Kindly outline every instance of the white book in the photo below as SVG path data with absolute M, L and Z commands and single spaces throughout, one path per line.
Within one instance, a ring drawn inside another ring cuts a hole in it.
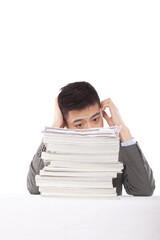
M 44 131 L 42 131 L 42 132 L 44 136 L 43 141 L 46 147 L 46 152 L 61 154 L 65 155 L 66 154 L 82 154 L 91 155 L 89 154 L 96 155 L 112 155 L 119 154 L 119 137 L 118 135 L 121 127 L 119 126 L 114 126 L 112 127 L 105 128 L 101 128 L 79 129 L 81 130 L 75 129 L 70 129 L 58 128 L 46 127 Z M 110 136 L 113 135 L 112 137 Z
M 46 149 L 47 152 L 55 153 L 70 154 L 68 153 L 79 154 L 98 154 L 96 155 L 103 154 L 105 155 L 110 154 L 116 154 L 114 153 L 118 154 L 119 152 L 118 148 L 117 150 L 108 150 L 104 148 L 100 149 L 102 148 L 97 149 L 99 148 L 93 148 L 95 147 L 89 148 L 75 148 L 69 147 L 71 148 L 67 147 L 66 148 L 63 146 L 59 146 L 61 147 L 54 146 L 51 144 L 47 144 Z
M 105 194 L 101 194 L 97 193 L 99 194 L 93 193 L 94 194 L 90 193 L 76 193 L 72 192 L 68 193 L 61 192 L 51 191 L 46 191 L 44 190 L 40 192 L 41 196 L 47 196 L 62 197 L 73 197 L 84 198 L 82 197 L 87 198 L 116 198 L 116 199 L 118 198 L 117 193 L 109 194 L 110 193 Z
M 54 145 L 65 145 L 63 146 L 71 145 L 77 147 L 75 146 L 80 146 L 80 147 L 84 146 L 85 147 L 87 143 L 88 148 L 89 147 L 96 146 L 100 147 L 100 146 L 113 149 L 118 147 L 116 146 L 119 145 L 119 137 L 113 138 L 96 138 L 98 137 L 91 138 L 84 136 L 86 137 L 80 138 L 74 137 L 74 139 L 72 139 L 68 136 L 61 137 L 52 135 L 49 137 L 44 136 L 43 139 L 43 143 L 45 144 L 49 144 L 47 143 Z
M 61 169 L 54 169 L 54 171 L 48 171 L 40 170 L 40 175 L 43 176 L 62 176 L 62 177 L 66 176 L 70 176 L 85 177 L 105 177 L 110 176 L 114 178 L 118 177 L 117 176 L 117 172 L 110 172 L 106 171 L 108 172 L 92 171 L 88 171 L 88 170 L 86 171 L 82 170 L 84 171 L 75 170 L 69 171 L 65 169 L 59 170 Z
M 44 167 L 44 170 L 48 170 L 58 168 L 66 168 L 66 172 L 68 170 L 76 169 L 80 170 L 84 170 L 91 171 L 91 170 L 98 171 L 114 171 L 121 172 L 121 171 L 123 168 L 123 163 L 104 163 L 106 164 L 98 163 L 84 163 L 78 162 L 60 161 L 55 161 L 53 162 L 47 166 Z
M 77 143 L 82 144 L 86 143 L 89 144 L 104 144 L 115 145 L 119 140 L 119 136 L 113 138 L 109 137 L 99 137 L 95 136 L 91 138 L 87 136 L 78 137 L 65 135 L 56 135 L 52 134 L 48 135 L 48 134 L 43 136 L 43 142 L 46 143 L 59 143 L 64 142 L 62 143 L 67 144 L 69 142 L 76 145 Z
M 57 150 L 63 152 L 63 149 L 68 149 L 71 153 L 74 149 L 74 151 L 78 150 L 76 151 L 82 151 L 86 150 L 91 151 L 92 154 L 93 150 L 95 153 L 97 150 L 99 154 L 99 150 L 101 151 L 102 149 L 102 153 L 105 152 L 106 154 L 109 153 L 118 153 L 119 149 L 119 143 L 115 146 L 109 146 L 105 144 L 103 145 L 104 144 L 96 145 L 98 144 L 93 145 L 92 143 L 92 145 L 86 144 L 82 145 L 78 144 L 77 145 L 69 143 L 69 141 L 67 144 L 63 144 L 63 141 L 61 144 L 53 143 L 55 144 L 51 143 L 47 143 L 46 146 L 48 152 L 50 148 L 51 149 L 52 149 L 56 152 Z
M 63 142 L 60 144 L 47 142 L 45 146 L 46 146 L 47 151 L 50 151 L 51 148 L 54 152 L 59 151 L 63 152 L 64 149 L 68 149 L 72 154 L 72 151 L 76 151 L 82 153 L 83 153 L 83 151 L 87 152 L 87 150 L 92 153 L 94 152 L 96 153 L 97 151 L 99 155 L 100 151 L 102 151 L 101 155 L 104 151 L 107 154 L 111 154 L 118 153 L 119 151 L 119 143 L 115 146 L 111 146 L 104 144 L 96 145 L 98 144 L 93 145 L 95 144 L 89 145 L 91 144 L 86 144 L 82 145 L 78 144 L 77 145 L 69 143 L 69 141 L 67 144 L 63 144 Z
M 36 178 L 36 186 L 44 186 L 48 187 L 46 186 L 59 187 L 69 187 L 86 188 L 111 188 L 113 187 L 112 180 L 109 182 L 93 181 L 85 181 L 87 182 L 83 181 L 82 182 L 80 181 L 51 181 L 42 179 L 42 176 L 41 179 Z
M 79 194 L 84 195 L 82 194 L 93 195 L 93 197 L 96 193 L 96 195 L 101 194 L 116 194 L 117 196 L 116 189 L 116 188 L 85 188 L 68 187 L 54 187 L 50 186 L 44 187 L 46 186 L 41 186 L 40 185 L 39 190 L 41 193 L 43 192 L 47 193 L 48 191 L 48 195 L 57 194 L 68 195 L 72 194 L 77 195 Z
M 61 159 L 62 161 L 67 160 L 77 162 L 77 161 L 89 163 L 109 163 L 118 162 L 118 158 L 117 154 L 104 155 L 100 154 L 98 156 L 94 154 L 62 154 L 46 152 L 42 152 L 41 157 L 44 161 L 51 161 L 51 162 L 56 160 L 60 161 Z
M 62 182 L 41 182 L 37 181 L 36 184 L 36 186 L 42 187 L 46 186 L 61 187 L 73 187 L 86 188 L 84 187 L 89 188 L 109 188 L 113 187 L 113 184 L 111 183 L 105 182 L 107 183 L 101 183 L 100 181 L 99 185 L 95 182 L 96 183 L 88 182 L 87 183 L 81 182 L 83 183 L 79 182 L 74 182 L 76 183 L 70 182 L 66 182 L 68 183 Z
M 112 180 L 112 176 L 98 177 L 99 178 L 95 177 L 91 177 L 93 176 L 88 177 L 84 177 L 70 176 L 62 177 L 64 176 L 46 176 L 36 175 L 35 178 L 36 181 L 40 181 L 57 182 L 68 182 L 66 181 L 73 182 L 88 182 L 86 181 L 91 182 L 111 182 Z
M 97 146 L 101 146 L 102 145 L 107 147 L 108 144 L 111 148 L 116 147 L 120 139 L 119 136 L 112 138 L 108 137 L 108 138 L 101 137 L 97 137 L 97 136 L 91 138 L 88 136 L 77 137 L 77 136 L 72 137 L 67 135 L 61 136 L 61 135 L 59 136 L 51 134 L 51 135 L 48 136 L 44 135 L 43 137 L 43 141 L 44 143 L 57 144 L 57 145 L 61 144 L 66 145 L 71 144 L 77 146 L 77 145 L 81 146 L 85 146 L 86 144 L 90 146 L 97 145 Z
M 104 128 L 102 127 L 98 128 L 80 129 L 75 129 L 61 128 L 45 127 L 45 131 L 44 129 L 42 132 L 45 136 L 49 135 L 48 136 L 52 134 L 57 135 L 61 135 L 76 136 L 83 137 L 81 136 L 96 137 L 94 136 L 99 137 L 117 137 L 119 134 L 121 127 L 122 126 L 113 126 L 111 127 Z

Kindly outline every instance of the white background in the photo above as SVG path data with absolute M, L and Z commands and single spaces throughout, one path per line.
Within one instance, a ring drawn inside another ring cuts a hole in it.
M 132 135 L 138 142 L 145 156 L 153 171 L 156 184 L 154 195 L 160 195 L 160 129 L 159 125 L 160 121 L 159 107 L 160 101 L 159 87 L 160 71 L 160 6 L 159 1 L 87 1 L 59 1 L 34 1 L 13 1 L 1 0 L 0 5 L 0 78 L 1 82 L 0 95 L 1 112 L 0 137 L 1 154 L 0 159 L 1 170 L 0 179 L 0 192 L 5 193 L 27 193 L 26 179 L 30 163 L 41 142 L 42 136 L 41 132 L 45 127 L 52 124 L 54 112 L 54 99 L 58 95 L 60 88 L 71 82 L 80 81 L 88 81 L 95 87 L 99 94 L 101 101 L 110 97 L 118 108 L 123 120 L 130 130 Z

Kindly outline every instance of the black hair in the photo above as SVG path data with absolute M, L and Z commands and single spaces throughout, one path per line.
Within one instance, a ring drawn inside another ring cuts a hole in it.
M 98 104 L 101 108 L 100 99 L 97 92 L 93 86 L 90 83 L 83 81 L 79 82 L 76 82 L 70 83 L 60 89 L 61 91 L 58 96 L 58 103 L 64 119 L 66 121 L 67 116 L 68 118 L 68 112 L 72 110 L 81 110 L 88 106 L 94 105 L 94 104 L 98 103 Z

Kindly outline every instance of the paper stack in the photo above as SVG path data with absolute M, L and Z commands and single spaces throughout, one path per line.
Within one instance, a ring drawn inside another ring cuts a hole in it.
M 36 186 L 38 186 L 41 195 L 66 196 L 96 197 L 117 196 L 116 189 L 113 185 L 112 180 L 117 177 L 117 173 L 121 173 L 124 165 L 118 161 L 119 151 L 119 136 L 120 126 L 113 126 L 115 127 L 101 128 L 94 128 L 79 130 L 45 127 L 45 131 L 42 131 L 43 135 L 43 142 L 46 147 L 46 151 L 42 153 L 41 157 L 43 160 L 45 166 L 35 178 L 36 182 Z

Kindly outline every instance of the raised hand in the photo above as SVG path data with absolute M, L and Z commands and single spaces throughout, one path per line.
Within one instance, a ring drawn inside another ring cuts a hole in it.
M 101 104 L 101 108 L 103 116 L 107 122 L 109 126 L 113 126 L 117 125 L 120 126 L 121 124 L 120 137 L 122 141 L 123 142 L 127 141 L 131 139 L 132 139 L 132 137 L 130 131 L 126 125 L 124 123 L 122 119 L 118 110 L 118 109 L 110 98 L 107 99 L 102 101 Z M 105 111 L 106 108 L 110 108 L 109 109 L 111 116 L 110 118 L 107 113 Z
M 64 128 L 65 126 L 65 125 L 62 113 L 59 107 L 58 101 L 58 97 L 56 97 L 55 100 L 55 106 L 54 115 L 54 119 L 53 123 L 51 127 L 53 127 Z

